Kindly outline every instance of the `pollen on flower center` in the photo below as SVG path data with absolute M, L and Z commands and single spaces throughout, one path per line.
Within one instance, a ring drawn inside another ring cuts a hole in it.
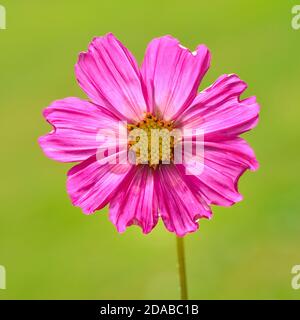
M 170 163 L 174 157 L 174 137 L 172 133 L 174 126 L 172 121 L 165 121 L 156 117 L 150 113 L 146 113 L 143 120 L 135 124 L 127 124 L 128 132 L 128 144 L 129 154 L 134 157 L 134 164 L 148 164 L 150 167 L 155 168 L 160 164 L 165 163 Z

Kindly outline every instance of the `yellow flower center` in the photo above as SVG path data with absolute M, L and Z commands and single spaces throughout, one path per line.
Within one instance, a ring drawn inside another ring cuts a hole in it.
M 159 164 L 166 163 L 170 163 L 174 157 L 174 137 L 172 133 L 174 126 L 172 121 L 166 121 L 159 119 L 150 113 L 146 113 L 143 120 L 135 124 L 127 124 L 128 132 L 128 148 L 130 153 L 134 158 L 133 160 L 135 164 L 146 164 L 155 169 Z

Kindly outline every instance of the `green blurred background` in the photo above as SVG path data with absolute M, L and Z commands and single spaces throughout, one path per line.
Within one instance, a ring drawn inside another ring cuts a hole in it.
M 300 299 L 300 292 L 291 288 L 291 267 L 300 263 L 299 138 L 300 31 L 291 28 L 291 9 L 298 1 L 176 1 L 91 1 L 11 1 L 1 1 L 7 11 L 7 30 L 0 30 L 1 167 L 0 204 L 0 264 L 7 268 L 7 290 L 0 290 L 0 299 L 175 299 L 179 297 L 176 263 L 175 236 L 164 229 L 162 223 L 145 237 L 137 227 L 131 227 L 122 235 L 118 234 L 108 218 L 106 209 L 92 216 L 84 216 L 79 209 L 72 207 L 65 189 L 66 172 L 71 165 L 57 163 L 45 158 L 37 143 L 38 136 L 45 134 L 50 128 L 41 116 L 42 109 L 55 99 L 71 96 L 85 97 L 75 81 L 73 68 L 79 52 L 85 50 L 94 36 L 112 32 L 142 61 L 146 45 L 154 37 L 170 34 L 180 39 L 183 45 L 193 49 L 199 43 L 205 43 L 212 51 L 212 66 L 200 88 L 206 87 L 222 73 L 236 73 L 250 85 L 245 96 L 256 94 L 262 108 L 259 126 L 246 137 L 255 150 L 261 165 L 259 172 L 248 172 L 241 178 L 239 186 L 245 200 L 231 208 L 214 207 L 214 218 L 210 221 L 202 220 L 199 232 L 185 237 L 190 298 L 197 299 L 289 299 Z

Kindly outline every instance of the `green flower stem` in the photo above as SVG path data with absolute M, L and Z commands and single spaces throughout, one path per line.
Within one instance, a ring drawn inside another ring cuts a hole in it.
M 180 237 L 176 237 L 177 247 L 178 265 L 178 269 L 180 284 L 181 301 L 182 300 L 188 300 L 187 289 L 186 269 L 185 264 L 184 244 L 184 238 Z

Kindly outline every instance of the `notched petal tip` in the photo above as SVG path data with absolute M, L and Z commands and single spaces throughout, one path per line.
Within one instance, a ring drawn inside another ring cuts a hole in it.
M 74 204 L 72 200 L 70 197 L 72 205 L 80 209 L 83 214 L 87 216 L 89 216 L 95 214 L 97 210 L 96 209 L 94 210 L 90 210 L 81 208 L 79 204 L 78 206 L 75 202 Z
M 101 41 L 104 39 L 112 39 L 118 41 L 119 41 L 117 37 L 111 32 L 109 32 L 104 35 L 100 36 L 94 36 L 91 41 L 90 41 L 88 45 L 87 50 L 84 50 L 79 53 L 79 57 L 82 54 L 88 53 L 90 48 L 92 44 L 96 42 Z
M 109 219 L 111 222 L 115 227 L 118 233 L 122 234 L 123 233 L 127 230 L 128 227 L 135 226 L 139 228 L 141 230 L 142 234 L 146 235 L 150 233 L 154 228 L 157 225 L 155 224 L 153 225 L 148 227 L 141 221 L 137 220 L 136 218 L 132 219 L 126 223 L 123 223 L 121 224 L 116 221 L 110 216 L 109 215 Z
M 161 45 L 165 42 L 167 44 L 173 45 L 178 47 L 184 51 L 187 51 L 190 55 L 197 56 L 202 54 L 203 55 L 207 55 L 207 57 L 210 63 L 211 54 L 210 50 L 208 48 L 205 44 L 201 44 L 197 45 L 196 49 L 193 51 L 189 48 L 185 46 L 181 43 L 179 39 L 176 38 L 171 35 L 168 34 L 163 36 L 154 38 L 151 40 L 148 46 L 156 42 L 158 42 L 160 46 Z
M 186 229 L 181 231 L 177 230 L 173 231 L 171 231 L 177 235 L 175 236 L 182 237 L 180 238 L 187 236 L 189 234 L 196 232 L 199 228 L 199 223 L 195 223 L 195 227 L 194 228 Z

